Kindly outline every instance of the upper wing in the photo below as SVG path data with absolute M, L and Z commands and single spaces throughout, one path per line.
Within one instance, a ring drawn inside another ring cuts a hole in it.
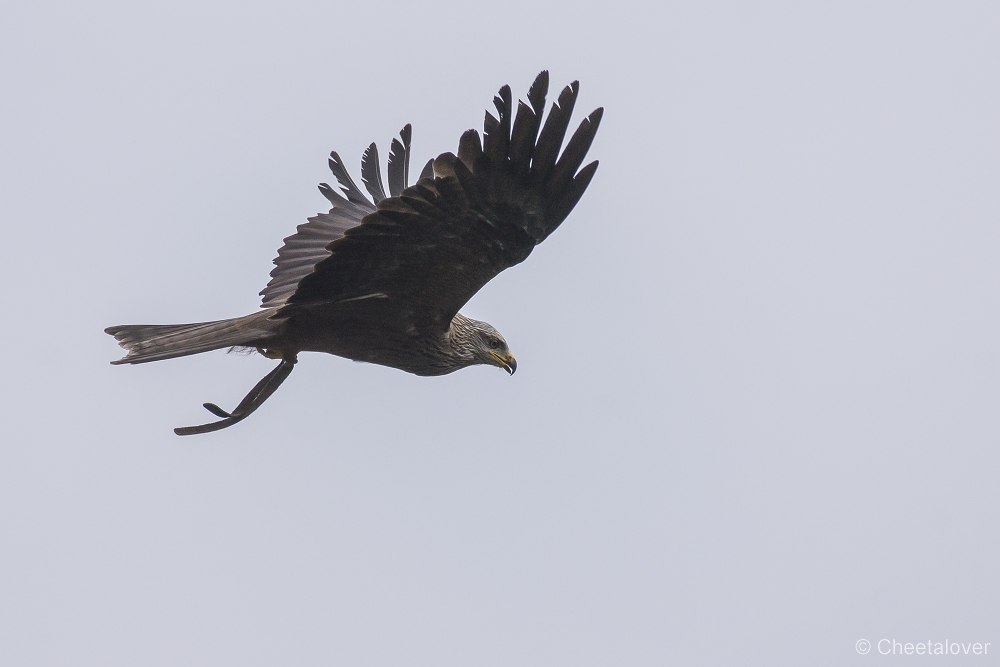
M 320 190 L 333 206 L 328 213 L 320 213 L 298 226 L 295 234 L 284 239 L 284 243 L 273 262 L 276 266 L 270 273 L 271 279 L 261 294 L 263 308 L 280 306 L 293 294 L 302 278 L 311 273 L 317 263 L 330 256 L 329 244 L 343 237 L 345 231 L 360 224 L 365 216 L 375 211 L 375 205 L 364 196 L 352 180 L 337 152 L 332 152 L 329 161 L 330 168 L 341 188 L 343 195 L 324 183 L 320 184 Z M 394 138 L 388 166 L 390 192 L 397 195 L 406 185 L 410 151 L 411 126 L 407 124 L 400 132 L 402 143 Z M 362 180 L 375 203 L 385 197 L 379 166 L 379 158 L 376 144 L 372 143 L 362 157 Z
M 406 328 L 447 328 L 455 314 L 483 285 L 504 269 L 523 261 L 535 246 L 555 230 L 579 200 L 597 169 L 596 161 L 579 170 L 598 128 L 603 111 L 599 108 L 583 121 L 559 157 L 578 91 L 576 81 L 564 89 L 539 132 L 548 84 L 548 72 L 541 72 L 527 93 L 530 106 L 520 101 L 516 119 L 512 121 L 510 87 L 504 86 L 494 100 L 500 119 L 486 113 L 484 142 L 474 130 L 467 131 L 460 140 L 458 155 L 446 153 L 432 161 L 432 173 L 426 169 L 416 185 L 378 202 L 377 209 L 326 247 L 330 255 L 316 264 L 313 271 L 302 278 L 281 312 L 289 314 L 296 309 L 367 298 L 388 299 L 386 313 L 396 313 Z

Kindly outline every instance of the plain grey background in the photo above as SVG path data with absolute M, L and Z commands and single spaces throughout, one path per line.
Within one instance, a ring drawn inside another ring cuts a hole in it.
M 1000 93 L 1000 10 L 996 3 L 434 3 L 10 2 L 0 22 L 0 214 L 3 226 L 2 445 L 0 449 L 0 665 L 556 665 L 993 663 L 1000 652 L 998 551 L 1000 396 Z M 551 69 L 553 89 L 579 78 L 582 89 L 575 119 L 603 104 L 607 113 L 591 154 L 603 164 L 568 222 L 524 263 L 495 279 L 462 310 L 499 328 L 519 360 L 517 376 L 483 366 L 433 380 L 312 353 L 261 411 L 231 430 L 182 440 L 170 429 L 211 419 L 202 401 L 231 408 L 274 362 L 218 353 L 135 367 L 111 367 L 122 351 L 101 330 L 111 324 L 197 322 L 253 312 L 282 238 L 326 204 L 314 186 L 330 179 L 325 156 L 335 148 L 358 176 L 361 151 L 414 123 L 414 170 L 476 126 L 502 83 L 522 97 L 539 69 Z M 989 656 L 888 657 L 854 651 L 859 640 L 993 642 Z

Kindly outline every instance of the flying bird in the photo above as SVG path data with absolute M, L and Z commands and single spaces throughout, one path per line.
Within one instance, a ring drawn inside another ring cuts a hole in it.
M 329 166 L 341 191 L 324 183 L 318 186 L 333 208 L 302 223 L 280 248 L 258 313 L 232 319 L 181 325 L 123 325 L 106 328 L 128 354 L 112 364 L 137 364 L 228 348 L 248 348 L 280 362 L 230 413 L 209 402 L 203 406 L 220 421 L 174 430 L 179 435 L 206 433 L 237 424 L 257 409 L 292 372 L 299 352 L 314 351 L 386 366 L 423 376 L 444 375 L 474 364 L 490 364 L 513 374 L 517 365 L 505 339 L 492 325 L 463 316 L 458 310 L 498 273 L 521 262 L 562 223 L 583 195 L 598 167 L 597 160 L 580 169 L 598 129 L 604 109 L 599 108 L 586 117 L 559 155 L 579 90 L 578 81 L 564 88 L 542 124 L 549 72 L 538 74 L 514 117 L 510 86 L 503 86 L 494 100 L 497 117 L 486 111 L 483 136 L 473 129 L 461 135 L 457 154 L 446 152 L 428 161 L 414 185 L 408 185 L 411 127 L 407 124 L 392 142 L 387 168 L 388 195 L 383 184 L 376 144 L 369 145 L 362 158 L 362 181 L 370 199 L 355 185 L 337 152 L 330 154 Z

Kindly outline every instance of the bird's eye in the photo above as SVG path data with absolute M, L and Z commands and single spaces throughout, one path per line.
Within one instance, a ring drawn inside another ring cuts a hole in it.
M 491 349 L 496 349 L 498 348 L 500 344 L 498 340 L 496 339 L 492 339 L 489 341 L 489 345 Z

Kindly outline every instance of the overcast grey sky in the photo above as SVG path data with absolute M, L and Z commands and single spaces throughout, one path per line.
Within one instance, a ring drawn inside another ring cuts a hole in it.
M 998 663 L 1000 448 L 1000 5 L 993 3 L 467 3 L 44 2 L 7 4 L 0 27 L 0 206 L 3 244 L 3 444 L 0 448 L 0 665 L 419 665 L 823 665 L 943 662 L 942 658 L 858 655 L 857 640 L 993 642 L 989 655 L 952 657 L 949 663 Z M 581 80 L 576 120 L 599 105 L 607 110 L 591 155 L 602 162 L 590 189 L 566 223 L 522 264 L 496 278 L 462 310 L 502 331 L 520 363 L 515 377 L 484 366 L 433 379 L 308 353 L 289 382 L 251 419 L 220 433 L 182 439 L 171 428 L 205 421 L 204 400 L 231 408 L 274 362 L 220 352 L 135 367 L 111 367 L 122 351 L 101 330 L 111 324 L 201 321 L 252 313 L 281 239 L 327 204 L 316 190 L 334 148 L 358 175 L 362 149 L 413 123 L 414 166 L 456 145 L 506 82 L 520 97 L 540 68 L 551 69 L 553 89 Z

